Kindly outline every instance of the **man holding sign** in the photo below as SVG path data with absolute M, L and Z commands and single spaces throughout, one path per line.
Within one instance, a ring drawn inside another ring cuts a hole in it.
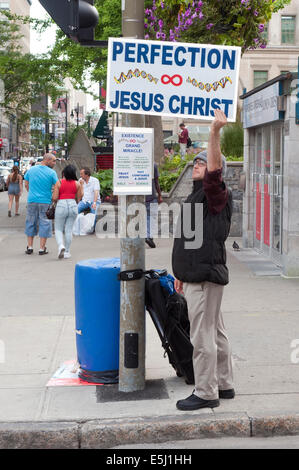
M 190 249 L 186 237 L 175 238 L 172 256 L 173 271 L 176 278 L 175 285 L 177 292 L 185 294 L 188 306 L 188 314 L 190 322 L 190 338 L 194 349 L 193 354 L 193 360 L 195 383 L 195 391 L 186 399 L 177 401 L 177 409 L 187 411 L 208 407 L 212 408 L 219 406 L 219 398 L 234 398 L 231 351 L 220 310 L 224 285 L 228 284 L 228 271 L 226 263 L 225 241 L 229 233 L 232 213 L 232 193 L 226 186 L 222 178 L 225 173 L 225 158 L 221 155 L 220 142 L 220 130 L 228 122 L 223 110 L 215 110 L 215 118 L 212 122 L 208 146 L 208 152 L 204 151 L 195 156 L 192 176 L 194 183 L 193 191 L 185 202 L 191 205 L 191 226 L 195 225 L 194 214 L 196 204 L 203 204 L 203 242 L 200 247 Z M 184 224 L 183 217 L 186 213 L 182 212 L 180 224 Z M 199 231 L 199 227 L 195 227 L 195 232 Z

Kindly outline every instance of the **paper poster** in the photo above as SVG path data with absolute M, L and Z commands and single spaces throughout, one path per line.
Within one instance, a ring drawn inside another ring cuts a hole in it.
M 153 156 L 153 129 L 143 128 L 126 128 L 114 127 L 114 166 L 113 193 L 116 195 L 148 195 L 152 193 L 152 184 L 153 172 L 152 168 Z

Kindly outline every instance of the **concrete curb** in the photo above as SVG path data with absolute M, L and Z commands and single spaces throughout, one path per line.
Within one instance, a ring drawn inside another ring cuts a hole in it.
M 177 440 L 224 437 L 263 437 L 299 434 L 299 414 L 261 415 L 251 417 L 246 413 L 221 413 L 216 416 L 189 415 L 158 417 L 148 418 L 150 417 L 125 419 L 80 421 L 26 422 L 0 422 L 0 449 L 107 449 L 124 444 L 156 443 Z

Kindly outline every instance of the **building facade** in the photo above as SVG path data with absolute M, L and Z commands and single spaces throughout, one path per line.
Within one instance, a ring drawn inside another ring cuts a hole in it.
M 29 129 L 20 135 L 17 132 L 17 121 L 16 116 L 13 112 L 8 116 L 4 114 L 4 110 L 0 108 L 0 135 L 3 140 L 3 146 L 1 149 L 1 158 L 8 158 L 11 156 L 26 154 L 30 154 L 30 134 Z M 25 16 L 30 16 L 30 12 L 31 0 L 9 0 L 5 1 L 0 1 L 0 12 L 4 10 L 9 11 L 14 14 Z M 22 25 L 20 31 L 23 36 L 20 40 L 22 51 L 25 54 L 30 52 L 30 24 Z
M 66 144 L 70 130 L 75 126 L 79 127 L 86 122 L 87 106 L 87 96 L 83 91 L 75 89 L 69 79 L 65 79 L 65 90 L 57 100 L 55 103 L 50 104 L 49 108 L 52 115 L 49 124 L 49 131 L 53 138 L 49 148 L 57 150 L 61 147 L 62 140 L 65 147 L 64 151 L 68 151 Z
M 264 35 L 267 42 L 267 48 L 248 51 L 242 56 L 240 67 L 240 95 L 245 89 L 248 91 L 286 72 L 292 72 L 297 71 L 297 64 L 299 53 L 299 0 L 292 0 L 288 6 L 273 15 L 269 23 L 265 27 Z
M 0 2 L 0 8 L 3 3 L 7 4 L 8 2 L 11 13 L 23 16 L 30 16 L 30 7 L 33 1 L 29 0 L 11 0 L 7 2 Z M 30 52 L 30 24 L 23 24 L 20 31 L 23 36 L 21 40 L 22 49 L 25 54 Z
M 297 73 L 280 75 L 243 95 L 243 124 L 245 131 L 244 154 L 244 170 L 246 177 L 246 186 L 243 201 L 243 246 L 255 248 L 262 256 L 270 258 L 276 265 L 281 267 L 282 273 L 285 277 L 299 277 L 299 216 L 298 205 L 299 191 L 298 174 L 299 166 L 298 157 L 299 135 L 299 103 L 296 95 Z

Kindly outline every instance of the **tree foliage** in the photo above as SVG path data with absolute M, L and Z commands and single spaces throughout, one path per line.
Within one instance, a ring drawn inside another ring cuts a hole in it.
M 152 0 L 147 2 L 145 26 L 148 38 L 174 41 L 197 42 L 205 44 L 220 44 L 240 46 L 244 50 L 267 46 L 263 36 L 264 26 L 270 19 L 273 13 L 288 4 L 291 0 L 196 0 Z
M 79 44 L 74 42 L 65 36 L 62 31 L 58 30 L 55 44 L 51 52 L 51 58 L 54 62 L 58 61 L 62 61 L 62 73 L 66 76 L 70 77 L 74 86 L 86 91 L 90 91 L 86 86 L 87 81 L 106 83 L 106 78 L 107 48 L 101 48 L 83 47 Z M 121 18 L 121 0 L 109 0 L 109 2 L 102 2 L 102 0 L 95 0 L 95 5 L 99 11 L 100 15 L 100 21 L 95 31 L 96 38 L 105 40 L 111 37 L 119 37 L 121 34 L 122 23 Z
M 29 119 L 31 115 L 31 105 L 43 95 L 48 95 L 54 98 L 59 95 L 59 89 L 63 84 L 62 76 L 60 73 L 60 63 L 52 61 L 50 57 L 46 55 L 35 55 L 22 52 L 21 41 L 22 35 L 20 31 L 21 23 L 32 23 L 38 28 L 44 28 L 50 22 L 45 22 L 25 17 L 19 17 L 4 11 L 0 21 L 0 77 L 4 83 L 4 93 L 2 105 L 4 112 L 8 115 L 16 115 L 19 127 Z
M 224 127 L 222 132 L 221 139 L 221 148 L 223 153 L 227 157 L 239 158 L 243 156 L 244 140 L 244 132 L 242 124 L 239 120 L 235 123 L 231 123 Z

